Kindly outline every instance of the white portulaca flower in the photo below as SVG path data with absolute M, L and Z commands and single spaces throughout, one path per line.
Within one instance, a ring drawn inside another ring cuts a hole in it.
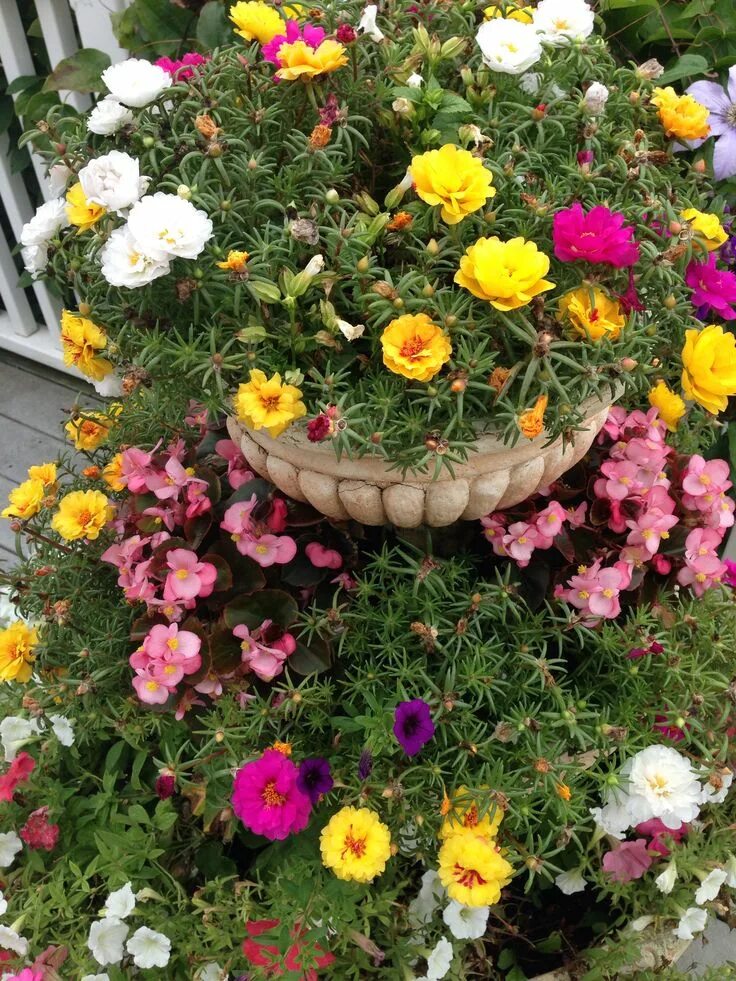
M 140 199 L 148 187 L 149 179 L 140 175 L 139 161 L 125 152 L 115 150 L 94 159 L 79 171 L 78 177 L 87 200 L 117 214 L 123 214 Z
M 623 841 L 626 830 L 631 826 L 632 820 L 628 805 L 628 796 L 618 788 L 608 788 L 605 793 L 603 808 L 591 808 L 590 812 L 599 828 L 606 834 Z
M 718 804 L 724 802 L 733 782 L 734 776 L 733 772 L 729 768 L 725 767 L 713 774 L 706 768 L 701 769 L 701 779 L 705 780 L 703 787 L 701 798 L 701 804 Z
M 694 939 L 695 934 L 702 932 L 705 928 L 708 917 L 708 911 L 695 907 L 689 907 L 682 915 L 677 926 L 672 933 L 681 940 L 690 940 Z
M 90 379 L 98 396 L 105 398 L 116 398 L 121 397 L 124 393 L 123 377 L 114 371 L 99 380 Z
M 600 82 L 594 82 L 589 86 L 584 95 L 583 104 L 585 111 L 590 115 L 595 117 L 601 115 L 605 110 L 610 93 L 608 88 Z
M 445 890 L 440 881 L 438 873 L 434 870 L 428 870 L 423 874 L 419 893 L 410 903 L 408 909 L 409 922 L 415 927 L 419 927 L 428 924 L 432 919 L 435 912 L 445 897 Z
M 365 330 L 365 324 L 359 324 L 353 325 L 346 321 L 338 318 L 337 323 L 338 328 L 346 339 L 351 342 L 361 337 Z
M 136 898 L 133 892 L 131 883 L 129 881 L 119 889 L 112 892 L 108 895 L 103 908 L 103 915 L 108 918 L 112 917 L 122 921 L 126 919 L 135 910 Z
M 123 127 L 132 123 L 134 119 L 133 112 L 114 97 L 108 96 L 99 102 L 91 111 L 87 119 L 87 129 L 94 134 L 107 136 L 116 134 Z
M 143 59 L 130 58 L 107 68 L 100 77 L 112 96 L 125 106 L 136 108 L 145 107 L 158 98 L 172 83 L 171 76 L 163 68 Z
M 156 967 L 165 967 L 170 959 L 171 943 L 168 937 L 161 933 L 144 926 L 137 929 L 127 943 L 127 952 L 133 956 L 134 963 L 137 967 L 145 969 Z
M 451 943 L 443 936 L 437 943 L 428 958 L 426 981 L 439 981 L 446 976 L 450 969 L 453 957 L 453 948 Z
M 206 213 L 198 209 L 189 201 L 183 199 L 176 194 L 158 192 L 143 198 L 134 205 L 128 217 L 127 227 L 138 248 L 148 258 L 160 261 L 166 261 L 174 257 L 193 259 L 198 257 L 213 234 L 213 225 Z
M 44 271 L 48 263 L 48 247 L 44 245 L 26 246 L 21 248 L 21 255 L 25 270 L 35 278 Z
M 57 163 L 52 166 L 49 171 L 46 180 L 47 187 L 52 197 L 57 198 L 65 192 L 70 178 L 74 173 L 65 163 Z
M 8 868 L 13 864 L 15 857 L 23 848 L 22 841 L 14 830 L 9 832 L 0 832 L 0 868 Z
M 30 220 L 22 226 L 19 242 L 24 247 L 45 246 L 50 240 L 56 236 L 61 229 L 69 224 L 66 209 L 66 204 L 63 197 L 58 197 L 41 205 Z
M 420 88 L 424 81 L 423 76 L 417 73 L 412 73 L 406 81 L 406 86 L 413 88 Z
M 519 22 L 511 19 L 496 18 L 482 24 L 477 31 L 476 40 L 481 50 L 484 63 L 494 71 L 514 75 L 521 75 L 534 65 L 542 55 L 542 46 L 535 30 L 531 24 Z
M 6 716 L 0 723 L 0 739 L 2 743 L 6 762 L 13 762 L 17 755 L 18 750 L 40 732 L 39 723 L 34 719 L 27 719 L 16 716 Z
M 728 876 L 727 870 L 722 869 L 714 869 L 703 879 L 695 894 L 695 901 L 698 905 L 702 905 L 716 898 L 721 888 Z
M 469 907 L 452 899 L 443 912 L 443 920 L 454 937 L 461 940 L 471 940 L 481 938 L 486 932 L 489 910 L 489 906 Z
M 110 964 L 117 964 L 122 960 L 124 953 L 124 944 L 129 932 L 128 926 L 118 918 L 110 916 L 93 922 L 90 927 L 87 945 L 96 961 L 102 966 Z
M 665 868 L 655 879 L 655 884 L 660 893 L 667 894 L 671 893 L 677 879 L 677 868 L 676 863 L 673 859 Z
M 101 252 L 101 272 L 108 283 L 114 286 L 132 288 L 139 288 L 168 273 L 170 268 L 170 260 L 154 259 L 144 253 L 131 234 L 127 225 L 113 231 Z
M 378 28 L 376 21 L 378 10 L 377 4 L 367 5 L 361 17 L 357 30 L 366 34 L 375 42 L 379 42 L 383 40 L 385 36 L 383 32 Z
M 585 890 L 587 886 L 587 882 L 579 869 L 574 869 L 558 874 L 555 878 L 555 883 L 560 890 L 566 895 L 571 895 Z
M 0 948 L 11 950 L 20 957 L 24 957 L 28 954 L 29 945 L 27 940 L 19 935 L 16 931 L 8 927 L 0 926 Z
M 70 747 L 74 744 L 75 738 L 74 730 L 72 724 L 66 717 L 57 714 L 53 714 L 48 716 L 51 723 L 53 733 L 61 744 L 66 747 Z
M 571 41 L 585 39 L 593 32 L 595 19 L 593 11 L 586 0 L 541 0 L 533 13 L 533 22 L 531 26 L 538 32 L 546 43 L 556 46 L 568 45 Z

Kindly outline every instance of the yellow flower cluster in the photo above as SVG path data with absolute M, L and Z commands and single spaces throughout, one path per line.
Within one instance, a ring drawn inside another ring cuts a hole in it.
M 32 664 L 35 659 L 34 650 L 39 640 L 37 629 L 26 626 L 21 620 L 12 624 L 6 629 L 0 631 L 0 680 L 26 682 L 30 679 L 32 672 Z
M 370 882 L 384 871 L 391 854 L 391 842 L 389 828 L 381 822 L 377 814 L 369 809 L 346 806 L 336 813 L 322 830 L 320 838 L 320 847 L 323 864 L 339 878 L 364 883 Z
M 487 200 L 496 195 L 496 189 L 492 186 L 493 176 L 479 158 L 453 144 L 447 144 L 438 149 L 413 157 L 410 168 L 410 175 L 414 183 L 417 194 L 424 202 L 433 206 L 441 205 L 441 217 L 449 225 L 457 224 L 467 216 L 483 207 Z
M 81 373 L 98 382 L 112 372 L 113 366 L 110 361 L 100 356 L 99 352 L 106 348 L 108 340 L 104 330 L 85 317 L 63 309 L 61 320 L 61 340 L 65 365 L 77 367 Z
M 248 383 L 241 383 L 234 399 L 234 406 L 238 419 L 254 430 L 266 429 L 271 437 L 276 438 L 293 422 L 306 414 L 306 405 L 301 401 L 302 395 L 301 390 L 292 385 L 282 383 L 281 376 L 277 372 L 269 379 L 262 370 L 252 369 Z
M 678 96 L 674 89 L 669 86 L 665 88 L 655 88 L 651 103 L 658 108 L 660 121 L 667 136 L 685 140 L 704 139 L 710 134 L 710 127 L 708 123 L 709 115 L 709 110 L 689 95 Z
M 26 520 L 36 515 L 44 505 L 51 502 L 56 490 L 57 472 L 56 463 L 45 463 L 40 465 L 31 466 L 28 471 L 28 479 L 10 492 L 8 499 L 8 505 L 2 512 L 3 518 Z

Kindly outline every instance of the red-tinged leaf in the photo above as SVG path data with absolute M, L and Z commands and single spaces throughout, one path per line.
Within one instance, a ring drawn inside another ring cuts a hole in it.
M 256 629 L 267 619 L 286 629 L 297 620 L 298 607 L 294 599 L 286 592 L 274 589 L 264 589 L 251 595 L 238 596 L 224 607 L 224 621 L 230 629 L 244 623 L 251 629 Z

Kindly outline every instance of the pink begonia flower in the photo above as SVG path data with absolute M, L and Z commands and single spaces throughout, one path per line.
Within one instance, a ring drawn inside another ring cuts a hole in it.
M 620 438 L 622 428 L 627 416 L 626 410 L 619 406 L 613 406 L 610 410 L 603 426 L 597 440 L 599 443 L 603 443 L 607 438 L 614 442 Z
M 713 574 L 707 574 L 697 570 L 689 563 L 678 572 L 677 580 L 680 585 L 692 587 L 693 591 L 697 597 L 702 597 L 707 590 L 721 583 L 723 578 L 727 571 L 725 564 L 721 563 L 719 568 Z
M 205 405 L 191 398 L 188 408 L 188 412 L 184 420 L 188 426 L 195 428 L 199 428 L 202 436 L 206 432 L 208 419 L 208 410 Z
M 577 201 L 571 208 L 556 212 L 553 221 L 554 252 L 557 258 L 564 262 L 580 260 L 596 264 L 602 263 L 622 268 L 635 264 L 639 258 L 639 246 L 634 240 L 634 228 L 627 224 L 623 214 L 613 212 L 603 205 L 596 206 L 586 213 Z
M 705 516 L 705 524 L 709 527 L 723 532 L 734 525 L 735 518 L 734 513 L 736 509 L 736 502 L 730 497 L 726 493 L 718 495 L 712 505 L 712 509 L 707 512 L 702 512 Z
M 588 507 L 588 502 L 582 502 L 577 508 L 571 507 L 566 510 L 566 518 L 569 524 L 572 529 L 577 529 L 581 527 L 585 524 Z
M 658 508 L 651 508 L 646 511 L 635 520 L 627 522 L 627 526 L 631 529 L 627 539 L 627 544 L 634 546 L 641 546 L 651 557 L 658 552 L 662 539 L 668 539 L 670 529 L 679 523 L 679 519 L 676 515 L 665 513 Z
M 110 546 L 101 554 L 101 560 L 117 567 L 120 574 L 117 583 L 123 589 L 130 584 L 132 572 L 135 566 L 141 559 L 146 545 L 150 544 L 153 539 L 136 534 Z
M 154 451 L 148 452 L 135 447 L 129 447 L 121 452 L 121 470 L 120 479 L 122 483 L 126 485 L 129 491 L 134 494 L 140 494 L 148 490 L 148 479 L 153 475 L 152 462 Z
M 678 844 L 689 831 L 689 825 L 683 822 L 679 829 L 668 829 L 659 818 L 654 818 L 636 825 L 635 831 L 650 838 L 649 850 L 657 852 L 663 857 L 667 857 L 671 851 L 666 842 Z
M 142 514 L 148 517 L 152 517 L 165 525 L 169 532 L 173 532 L 177 526 L 182 525 L 184 520 L 184 509 L 179 503 L 172 502 L 159 506 L 152 506 L 143 510 Z
M 534 522 L 538 537 L 538 548 L 544 549 L 552 547 L 555 538 L 561 531 L 564 524 L 568 517 L 567 513 L 560 503 L 553 500 L 546 508 L 538 513 Z
M 263 632 L 270 626 L 270 621 L 265 621 L 259 628 L 251 632 L 246 625 L 238 625 L 233 630 L 234 635 L 241 641 L 241 660 L 246 667 L 264 681 L 269 682 L 283 671 L 283 665 L 287 658 L 296 648 L 296 643 L 291 634 L 286 633 L 277 641 L 269 645 L 262 641 Z
M 507 532 L 502 541 L 507 554 L 516 561 L 520 568 L 525 568 L 529 563 L 538 541 L 538 534 L 535 526 L 527 522 L 520 521 L 509 525 Z
M 285 564 L 291 561 L 296 554 L 297 548 L 296 543 L 293 538 L 284 535 L 280 536 L 269 534 L 247 537 L 238 543 L 238 548 L 241 553 L 253 559 L 261 566 L 265 568 L 275 564 Z
M 621 501 L 640 492 L 644 486 L 638 481 L 639 471 L 639 466 L 634 463 L 628 462 L 605 461 L 600 468 L 601 473 L 608 479 L 596 481 L 595 488 L 596 496 L 605 497 L 613 501 Z
M 704 458 L 696 454 L 691 456 L 683 474 L 682 485 L 683 490 L 690 498 L 699 498 L 719 494 L 730 488 L 730 467 L 726 461 L 717 459 L 711 460 L 706 462 Z
M 484 530 L 483 535 L 492 545 L 495 553 L 501 556 L 505 556 L 506 552 L 503 540 L 506 530 L 505 515 L 495 513 L 481 518 L 481 523 Z
M 184 502 L 185 510 L 185 519 L 190 520 L 210 511 L 212 507 L 212 503 L 208 494 L 209 488 L 206 483 L 192 482 L 185 489 L 185 498 Z
M 166 564 L 169 570 L 164 587 L 164 599 L 173 601 L 180 600 L 191 600 L 197 598 L 206 598 L 212 594 L 217 576 L 217 568 L 211 563 L 198 561 L 197 554 L 187 549 L 171 549 L 166 555 Z
M 220 697 L 223 692 L 223 686 L 220 678 L 216 673 L 210 672 L 193 687 L 199 693 L 208 695 L 214 698 Z
M 352 577 L 348 572 L 342 572 L 333 579 L 329 581 L 333 584 L 337 584 L 342 588 L 346 590 L 352 590 L 358 585 L 357 580 Z
M 152 563 L 151 559 L 136 564 L 131 573 L 129 585 L 124 589 L 126 598 L 130 602 L 139 602 L 150 603 L 156 595 L 156 584 L 147 577 Z
M 165 617 L 170 623 L 175 622 L 179 622 L 183 617 L 187 609 L 185 606 L 166 599 L 154 598 L 148 602 L 149 608 L 158 612 Z
M 208 62 L 210 59 L 209 55 L 205 55 L 195 52 L 188 52 L 183 55 L 181 59 L 173 60 L 167 57 L 162 57 L 156 60 L 154 64 L 162 68 L 170 74 L 174 82 L 181 82 L 193 77 L 196 68 Z
M 653 858 L 648 852 L 648 842 L 643 837 L 632 841 L 624 841 L 603 856 L 602 864 L 603 868 L 615 882 L 626 883 L 642 877 L 652 864 Z
M 316 49 L 326 37 L 325 32 L 322 28 L 306 23 L 301 29 L 298 21 L 288 20 L 285 24 L 285 34 L 276 35 L 271 41 L 262 46 L 261 52 L 265 60 L 282 67 L 278 56 L 281 46 L 285 44 L 292 44 L 302 39 L 309 48 Z
M 660 554 L 658 554 L 652 557 L 652 566 L 657 574 L 664 576 L 669 575 L 672 570 L 673 564 L 671 560 Z
M 287 525 L 288 511 L 288 506 L 286 502 L 283 498 L 277 497 L 273 499 L 271 509 L 266 520 L 266 524 L 268 528 L 272 533 L 279 534 L 286 530 Z
M 188 688 L 179 699 L 176 706 L 175 715 L 176 720 L 180 721 L 195 707 L 205 707 L 206 703 L 199 699 L 194 688 Z
M 151 704 L 163 704 L 184 676 L 198 671 L 201 666 L 200 648 L 201 644 L 200 638 L 192 632 L 180 630 L 174 622 L 168 626 L 158 624 L 153 626 L 138 649 L 130 656 L 129 663 L 137 673 L 132 683 L 141 701 Z
M 198 635 L 190 631 L 180 630 L 176 624 L 167 625 L 157 624 L 152 627 L 143 642 L 143 647 L 150 658 L 157 660 L 166 659 L 172 657 L 180 657 L 189 662 L 199 661 L 199 654 L 201 646 L 201 641 Z M 191 673 L 199 669 L 198 663 L 196 667 L 191 667 L 184 673 Z
M 140 701 L 146 704 L 164 704 L 174 692 L 175 688 L 170 688 L 155 679 L 149 670 L 144 670 L 136 673 L 132 680 L 132 684 Z
M 687 537 L 685 544 L 685 559 L 689 566 L 697 572 L 701 572 L 710 575 L 722 569 L 722 564 L 717 552 L 723 538 L 716 529 L 704 528 L 695 528 Z
M 245 538 L 252 532 L 253 526 L 252 513 L 258 504 L 258 499 L 255 492 L 248 501 L 240 501 L 232 505 L 226 510 L 220 526 L 224 531 L 228 532 L 241 554 L 245 554 L 244 549 Z
M 564 600 L 579 610 L 583 616 L 583 622 L 590 626 L 594 626 L 602 619 L 612 619 L 620 614 L 619 592 L 629 587 L 631 583 L 631 566 L 619 561 L 613 567 L 601 568 L 601 561 L 597 560 L 589 567 L 581 566 L 577 575 L 572 576 L 568 583 L 568 589 L 558 585 L 555 590 L 555 596 Z
M 154 473 L 148 479 L 148 487 L 159 500 L 179 499 L 181 491 L 190 484 L 197 483 L 207 489 L 207 482 L 195 476 L 193 468 L 185 468 L 177 458 L 172 456 L 167 462 L 163 472 Z
M 236 490 L 244 484 L 254 479 L 255 475 L 250 469 L 245 458 L 237 444 L 229 439 L 218 440 L 215 446 L 215 450 L 218 455 L 227 461 L 228 466 L 227 473 L 228 481 L 232 489 Z
M 307 557 L 313 566 L 317 568 L 327 568 L 335 571 L 341 568 L 343 561 L 341 554 L 337 550 L 329 549 L 317 542 L 312 542 L 306 546 L 305 551 Z

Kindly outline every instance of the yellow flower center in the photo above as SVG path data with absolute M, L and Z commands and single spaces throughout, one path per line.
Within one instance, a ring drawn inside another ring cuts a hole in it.
M 168 639 L 166 643 L 168 648 L 172 651 L 176 651 L 179 647 L 179 642 L 176 636 Z
M 265 786 L 261 795 L 263 801 L 266 807 L 273 807 L 282 806 L 287 798 L 276 790 L 275 781 L 269 781 Z
M 188 570 L 184 569 L 178 569 L 175 573 L 175 577 L 180 580 L 183 580 L 187 578 L 189 574 Z
M 160 686 L 157 682 L 152 680 L 147 682 L 145 687 L 149 691 L 153 692 L 157 691 Z

